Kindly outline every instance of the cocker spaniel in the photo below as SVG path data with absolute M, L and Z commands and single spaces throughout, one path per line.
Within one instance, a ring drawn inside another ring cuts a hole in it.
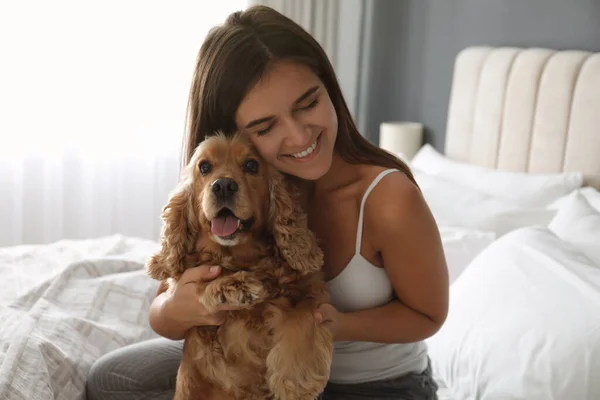
M 307 218 L 297 197 L 299 193 L 283 175 L 263 161 L 245 136 L 239 134 L 229 138 L 218 134 L 203 141 L 197 148 L 162 213 L 164 222 L 160 250 L 149 259 L 146 268 L 151 278 L 169 281 L 171 289 L 186 268 L 202 264 L 221 265 L 224 271 L 217 279 L 199 288 L 199 302 L 210 312 L 218 311 L 220 305 L 241 307 L 240 311 L 230 311 L 225 323 L 218 327 L 193 327 L 184 340 L 183 357 L 178 371 L 175 400 L 208 399 L 251 399 L 312 400 L 321 393 L 328 379 L 333 347 L 332 334 L 314 318 L 314 310 L 329 299 L 321 273 L 323 255 L 312 232 L 307 227 Z

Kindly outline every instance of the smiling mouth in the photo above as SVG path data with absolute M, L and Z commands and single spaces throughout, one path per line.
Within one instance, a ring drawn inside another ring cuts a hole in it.
M 229 240 L 234 238 L 238 233 L 248 231 L 252 226 L 254 222 L 254 217 L 244 220 L 239 218 L 228 208 L 222 208 L 215 218 L 210 221 L 211 225 L 211 233 L 222 239 Z
M 322 133 L 318 135 L 318 136 L 312 145 L 302 152 L 294 153 L 287 156 L 291 157 L 298 159 L 301 159 L 311 154 L 317 147 L 321 138 Z

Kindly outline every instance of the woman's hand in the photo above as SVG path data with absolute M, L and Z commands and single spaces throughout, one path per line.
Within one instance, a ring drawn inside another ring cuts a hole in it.
M 334 340 L 339 336 L 340 328 L 340 318 L 343 314 L 336 310 L 335 307 L 330 304 L 326 303 L 321 305 L 315 312 L 315 316 L 316 320 L 330 330 L 333 336 Z
M 212 314 L 207 311 L 198 300 L 205 286 L 218 277 L 222 271 L 220 266 L 214 266 L 202 265 L 197 267 L 187 269 L 176 284 L 172 292 L 167 291 L 167 282 L 162 282 L 158 290 L 157 296 L 151 305 L 149 318 L 152 329 L 160 335 L 175 340 L 181 340 L 192 326 L 218 326 L 224 323 L 228 311 L 235 308 L 221 308 L 219 312 Z
M 196 267 L 187 269 L 176 284 L 172 293 L 166 299 L 163 306 L 164 315 L 180 324 L 189 328 L 196 326 L 215 326 L 222 325 L 224 321 L 224 312 L 222 311 L 215 314 L 210 314 L 202 305 L 199 301 L 199 296 L 206 285 L 219 276 L 222 270 L 219 266 L 213 266 L 203 265 Z

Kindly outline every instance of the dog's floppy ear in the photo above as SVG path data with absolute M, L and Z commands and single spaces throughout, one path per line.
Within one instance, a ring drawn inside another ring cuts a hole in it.
M 163 208 L 161 216 L 164 222 L 161 237 L 161 249 L 150 257 L 146 265 L 146 271 L 153 279 L 162 280 L 170 277 L 178 279 L 185 269 L 186 255 L 193 250 L 199 229 L 195 215 L 193 202 L 194 188 L 192 178 L 188 177 L 182 179 L 176 188 L 171 194 L 167 203 Z
M 320 271 L 323 264 L 323 253 L 316 240 L 314 233 L 308 229 L 306 214 L 301 205 L 298 188 L 286 179 L 281 172 L 271 168 L 270 175 L 270 224 L 277 246 L 283 257 L 293 269 L 305 273 Z

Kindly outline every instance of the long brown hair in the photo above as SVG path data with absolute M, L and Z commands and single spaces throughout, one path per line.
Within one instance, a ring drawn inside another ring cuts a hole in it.
M 188 102 L 186 130 L 183 146 L 182 164 L 187 165 L 196 146 L 207 136 L 219 131 L 230 134 L 236 131 L 235 116 L 238 107 L 248 92 L 261 78 L 272 63 L 281 60 L 291 60 L 306 65 L 321 79 L 329 94 L 338 118 L 338 133 L 334 149 L 347 163 L 377 165 L 401 170 L 416 184 L 409 168 L 405 163 L 393 155 L 373 144 L 359 133 L 344 99 L 332 65 L 323 49 L 313 37 L 295 22 L 269 7 L 257 5 L 231 14 L 223 24 L 212 29 L 207 36 L 199 51 Z

